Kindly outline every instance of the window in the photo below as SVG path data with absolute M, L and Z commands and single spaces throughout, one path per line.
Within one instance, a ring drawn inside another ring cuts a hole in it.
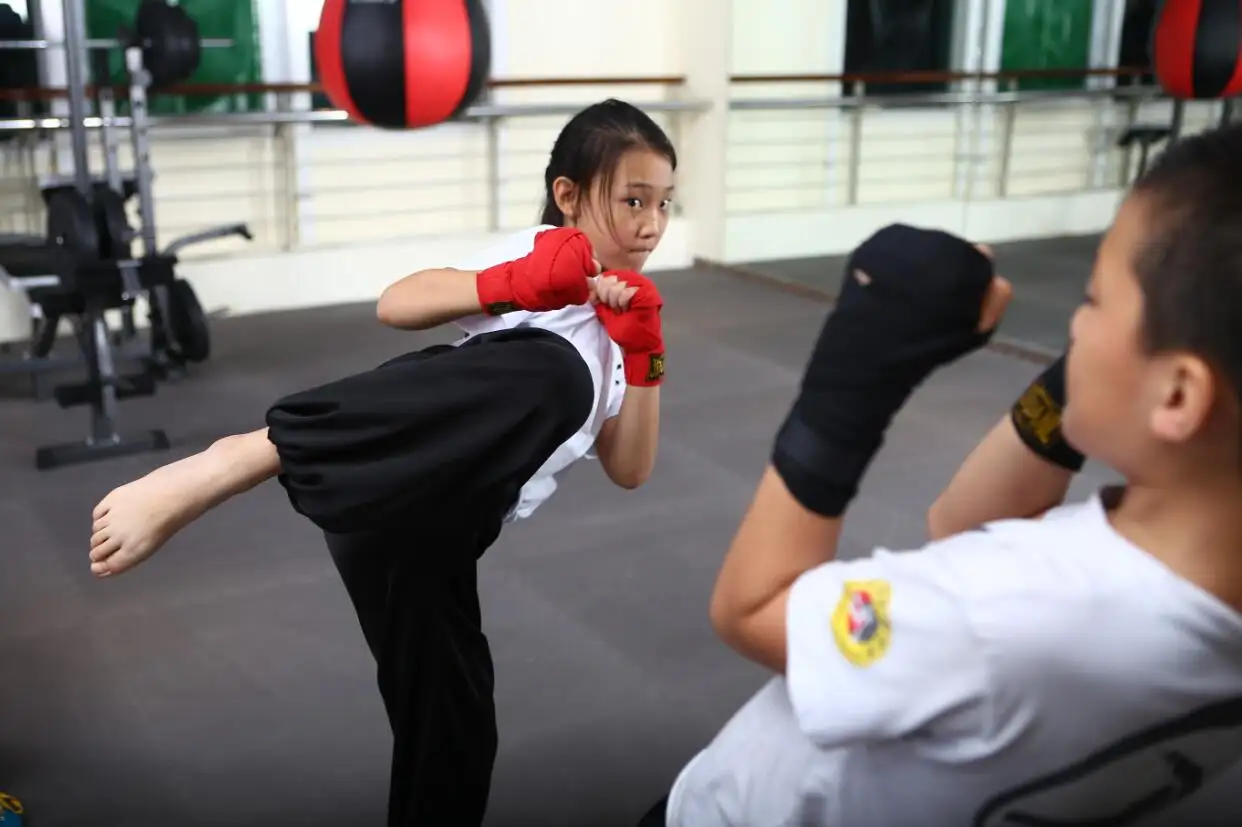
M 923 71 L 944 72 L 949 70 L 953 31 L 953 0 L 848 0 L 844 73 L 886 73 Z M 865 95 L 901 95 L 944 92 L 948 82 L 902 82 L 865 83 Z M 845 84 L 846 95 L 856 95 L 856 84 Z
M 0 87 L 7 90 L 41 86 L 37 51 L 28 49 L 0 50 Z M 20 0 L 8 0 L 0 4 L 0 40 L 29 40 L 36 39 L 34 24 L 26 4 Z M 48 110 L 46 101 L 23 102 L 2 100 L 0 104 L 0 118 L 8 119 L 45 114 Z
M 1150 38 L 1155 21 L 1157 0 L 1126 0 L 1122 27 L 1119 59 L 1117 64 L 1121 68 L 1140 68 L 1146 70 L 1142 75 L 1128 75 L 1118 79 L 1118 85 L 1155 85 L 1155 79 L 1151 69 Z

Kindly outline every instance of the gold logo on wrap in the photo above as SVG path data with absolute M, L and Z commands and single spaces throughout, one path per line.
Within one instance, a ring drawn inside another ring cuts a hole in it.
M 1042 383 L 1037 382 L 1029 387 L 1016 403 L 1019 422 L 1024 429 L 1043 445 L 1049 445 L 1059 436 L 1062 413 L 1061 408 L 1049 393 Z
M 665 373 L 665 356 L 662 352 L 658 354 L 652 354 L 650 357 L 646 381 L 651 382 L 657 381 L 663 378 Z
M 517 305 L 510 301 L 492 302 L 486 307 L 488 315 L 496 316 L 503 315 L 515 311 L 519 309 Z

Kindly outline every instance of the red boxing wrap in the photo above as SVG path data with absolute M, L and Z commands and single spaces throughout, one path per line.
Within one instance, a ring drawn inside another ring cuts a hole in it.
M 654 284 L 644 276 L 630 272 L 610 272 L 605 275 L 614 275 L 629 286 L 638 288 L 625 311 L 616 311 L 606 304 L 596 305 L 596 314 L 604 325 L 610 337 L 623 351 L 626 380 L 630 386 L 651 387 L 662 384 L 665 370 L 665 358 L 660 314 L 663 302 Z
M 558 310 L 568 306 L 588 303 L 590 297 L 589 278 L 595 275 L 592 247 L 582 231 L 568 228 L 541 231 L 536 237 L 532 251 L 522 258 L 488 268 L 478 273 L 476 282 L 479 301 L 484 313 L 494 316 L 520 310 L 539 312 Z

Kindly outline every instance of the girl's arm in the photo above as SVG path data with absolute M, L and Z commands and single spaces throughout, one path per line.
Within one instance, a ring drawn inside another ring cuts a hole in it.
M 634 489 L 646 482 L 653 469 L 658 449 L 660 406 L 659 387 L 629 386 L 626 391 L 619 414 L 605 422 L 596 441 L 596 451 L 604 471 L 614 483 L 623 488 Z
M 483 312 L 479 297 L 476 271 L 466 271 L 447 268 L 439 268 L 418 271 L 394 283 L 384 290 L 377 304 L 377 319 L 387 326 L 405 330 L 427 330 L 446 323 Z

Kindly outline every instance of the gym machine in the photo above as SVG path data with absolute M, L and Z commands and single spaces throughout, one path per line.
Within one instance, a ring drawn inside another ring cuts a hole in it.
M 158 382 L 211 355 L 207 319 L 189 283 L 175 275 L 178 252 L 193 244 L 235 235 L 251 239 L 248 227 L 240 223 L 214 228 L 176 240 L 160 251 L 155 229 L 148 129 L 147 93 L 150 87 L 185 81 L 198 66 L 200 46 L 215 45 L 201 40 L 193 20 L 179 7 L 162 0 L 142 0 L 133 31 L 122 31 L 116 43 L 93 44 L 85 38 L 84 0 L 64 0 L 66 69 L 74 172 L 72 180 L 52 182 L 41 187 L 47 215 L 47 235 L 0 239 L 0 265 L 11 285 L 23 290 L 42 315 L 32 338 L 31 358 L 48 358 L 61 319 L 70 319 L 87 373 L 86 381 L 54 387 L 53 395 L 60 407 L 90 406 L 91 431 L 84 441 L 38 447 L 35 466 L 41 470 L 170 447 L 166 433 L 160 429 L 123 435 L 116 428 L 118 402 L 126 398 L 153 395 Z M 115 104 L 109 90 L 97 89 L 95 96 L 105 168 L 102 180 L 94 180 L 89 169 L 85 69 L 92 46 L 122 48 L 129 82 L 130 130 L 135 168 L 132 177 L 122 177 L 117 159 Z M 146 296 L 150 336 L 149 352 L 139 357 L 140 371 L 120 374 L 105 312 L 119 309 L 123 321 L 122 342 L 136 338 L 132 315 L 136 299 Z M 136 197 L 141 226 L 137 232 L 129 224 L 125 203 Z M 142 255 L 133 253 L 133 241 L 142 240 Z M 0 48 L 29 45 L 0 42 Z

